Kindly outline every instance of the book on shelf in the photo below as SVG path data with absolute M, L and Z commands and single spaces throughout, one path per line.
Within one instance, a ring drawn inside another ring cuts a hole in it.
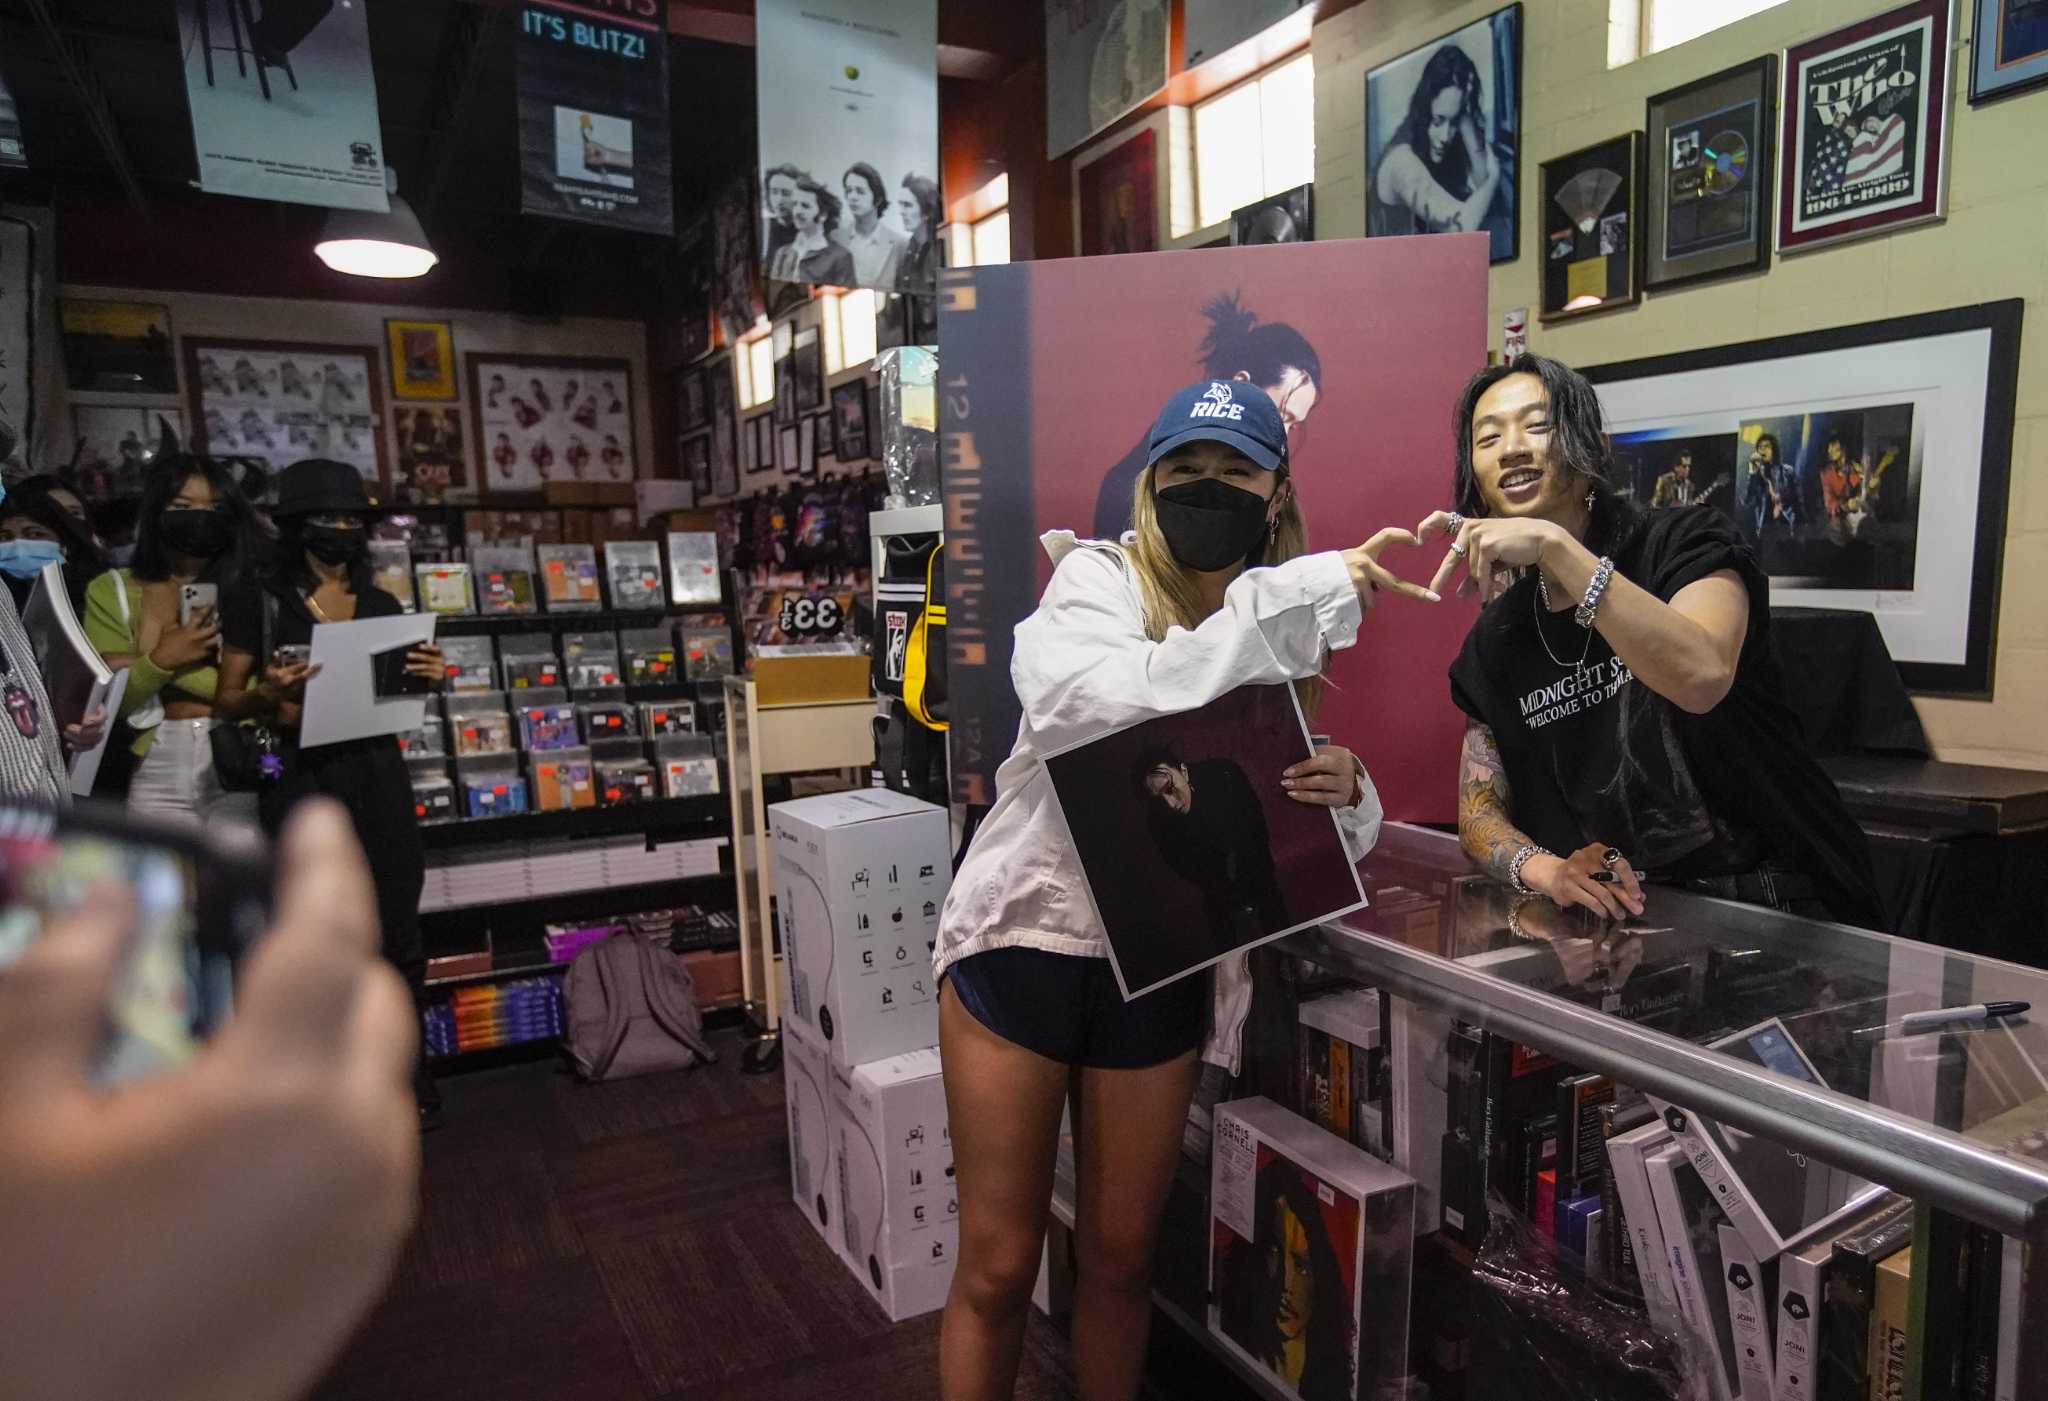
M 1822 1346 L 1821 1331 L 1823 1309 L 1836 1239 L 1862 1231 L 1893 1207 L 1899 1199 L 1889 1194 L 1868 1206 L 1858 1215 L 1779 1257 L 1774 1390 L 1775 1401 L 1817 1401 Z
M 1771 1332 L 1775 1319 L 1776 1282 L 1780 1271 L 1777 1258 L 1760 1262 L 1742 1234 L 1724 1220 L 1717 1228 L 1737 1370 L 1743 1401 L 1770 1401 L 1774 1394 L 1774 1353 Z
M 1867 1349 L 1867 1368 L 1870 1401 L 1908 1401 L 1907 1379 L 1909 1346 L 1908 1311 L 1914 1263 L 1914 1248 L 1910 1243 L 1877 1263 Z
M 1866 1401 L 1870 1391 L 1869 1352 L 1878 1264 L 1911 1242 L 1914 1206 L 1910 1200 L 1896 1197 L 1861 1228 L 1838 1236 L 1832 1247 L 1820 1316 L 1820 1355 L 1816 1373 L 1815 1401 Z
M 1744 1401 L 1736 1366 L 1732 1325 L 1721 1280 L 1723 1267 L 1717 1228 L 1727 1219 L 1680 1146 L 1673 1142 L 1649 1158 L 1645 1165 L 1672 1280 L 1681 1312 L 1708 1355 L 1707 1377 L 1714 1395 L 1722 1401 Z
M 1652 1120 L 1608 1139 L 1608 1171 L 1621 1217 L 1609 1227 L 1609 1236 L 1624 1230 L 1652 1324 L 1663 1334 L 1681 1336 L 1684 1326 L 1677 1293 L 1671 1279 L 1660 1226 L 1647 1175 L 1647 1158 L 1670 1147 L 1670 1134 L 1660 1121 Z

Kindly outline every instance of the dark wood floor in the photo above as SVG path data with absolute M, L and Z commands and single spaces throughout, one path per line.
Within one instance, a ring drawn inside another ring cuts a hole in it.
M 448 1125 L 426 1139 L 422 1217 L 390 1292 L 316 1394 L 318 1401 L 811 1401 L 936 1398 L 937 1314 L 891 1326 L 790 1202 L 780 1075 L 741 1076 L 738 1039 L 719 1037 L 720 1064 L 693 1072 L 588 1087 L 541 1061 L 444 1078 Z M 1156 1328 L 1149 1396 L 1228 1398 L 1244 1393 L 1163 1321 Z M 1022 1401 L 1066 1401 L 1076 1395 L 1065 1337 L 1034 1310 L 1016 1396 Z

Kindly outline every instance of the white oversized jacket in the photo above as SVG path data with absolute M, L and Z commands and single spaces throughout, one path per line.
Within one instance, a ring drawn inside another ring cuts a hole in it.
M 1079 860 L 1060 818 L 1042 756 L 1154 717 L 1195 709 L 1246 683 L 1284 683 L 1316 673 L 1326 653 L 1354 643 L 1363 614 L 1342 556 L 1331 551 L 1247 571 L 1229 585 L 1221 609 L 1192 630 L 1174 627 L 1158 642 L 1146 634 L 1140 586 L 1120 547 L 1058 531 L 1041 538 L 1056 570 L 1037 610 L 1016 628 L 1011 674 L 1023 713 L 1017 742 L 996 775 L 997 800 L 981 825 L 953 882 L 942 913 L 934 961 L 935 981 L 954 961 L 992 948 L 1022 946 L 1071 955 L 1107 957 L 1106 939 L 1089 906 Z M 1237 954 L 1218 965 L 1211 1027 L 1203 1057 L 1234 1075 L 1240 1070 L 1240 1034 L 1252 997 L 1245 955 Z M 1383 816 L 1377 791 L 1360 766 L 1360 802 L 1336 813 L 1354 861 L 1372 848 Z

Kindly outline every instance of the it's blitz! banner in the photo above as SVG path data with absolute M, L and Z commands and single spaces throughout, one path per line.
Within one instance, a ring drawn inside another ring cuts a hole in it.
M 518 121 L 523 212 L 661 236 L 673 232 L 666 11 L 662 0 L 529 0 L 521 9 L 517 56 Z
M 1787 161 L 1791 164 L 1789 189 L 1784 191 L 1781 245 L 1787 250 L 1890 227 L 1941 213 L 1941 171 L 1949 57 L 1947 0 L 1909 6 L 1790 52 L 1787 67 Z
M 268 0 L 248 27 L 232 26 L 227 4 L 176 4 L 200 187 L 212 193 L 340 208 L 388 211 L 380 126 L 364 0 Z

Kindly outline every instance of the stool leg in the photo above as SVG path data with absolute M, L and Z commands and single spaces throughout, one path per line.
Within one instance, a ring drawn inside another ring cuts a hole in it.
M 241 10 L 243 27 L 249 35 L 250 55 L 256 69 L 263 98 L 267 102 L 272 100 L 271 89 L 267 79 L 267 66 L 256 47 L 254 18 L 248 0 L 228 0 L 231 6 L 238 4 Z
M 292 90 L 296 92 L 299 86 L 296 81 L 296 77 L 288 58 L 283 65 L 284 69 L 291 84 Z
M 236 6 L 236 0 L 222 0 L 227 11 L 237 60 L 238 76 L 246 78 L 247 70 L 245 63 L 241 17 Z
M 211 89 L 215 84 L 210 33 L 209 0 L 195 0 L 195 17 L 203 59 L 207 84 Z

